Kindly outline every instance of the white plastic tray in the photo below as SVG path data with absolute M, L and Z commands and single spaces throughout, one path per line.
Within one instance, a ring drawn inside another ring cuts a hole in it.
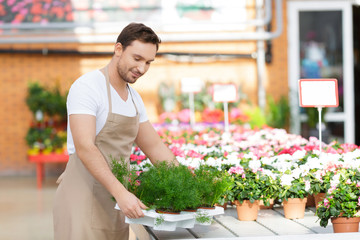
M 215 209 L 199 209 L 195 212 L 187 212 L 183 211 L 178 214 L 164 214 L 155 212 L 155 210 L 142 210 L 145 216 L 144 218 L 133 219 L 125 217 L 125 222 L 131 224 L 131 223 L 140 224 L 152 227 L 156 230 L 171 231 L 175 231 L 177 227 L 184 228 L 193 228 L 195 224 L 210 225 L 213 218 L 213 216 L 217 215 L 224 214 L 224 208 L 216 206 Z M 204 222 L 199 222 L 195 219 L 200 215 L 208 216 L 210 221 Z M 120 209 L 116 203 L 115 209 L 120 210 Z

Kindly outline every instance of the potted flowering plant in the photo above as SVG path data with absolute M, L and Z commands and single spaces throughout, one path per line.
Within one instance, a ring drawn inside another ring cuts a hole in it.
M 232 197 L 236 205 L 237 210 L 238 214 L 238 219 L 242 221 L 251 221 L 256 220 L 259 206 L 259 201 L 263 196 L 264 183 L 266 180 L 266 176 L 262 174 L 261 168 L 254 171 L 248 167 L 236 166 L 238 167 L 231 167 L 228 172 L 233 175 Z M 248 210 L 250 210 L 248 215 Z
M 342 168 L 338 170 L 331 180 L 330 185 L 331 185 L 327 192 L 323 201 L 319 205 L 317 209 L 316 214 L 320 220 L 320 226 L 326 227 L 330 218 L 333 224 L 334 232 L 342 232 L 345 230 L 338 230 L 336 224 L 339 221 L 355 221 L 355 229 L 349 230 L 350 231 L 358 231 L 359 227 L 360 215 L 360 172 L 357 168 L 349 169 Z
M 302 172 L 301 168 L 297 168 L 292 170 L 288 169 L 281 175 L 280 180 L 280 186 L 281 184 L 279 195 L 279 199 L 283 200 L 283 203 L 285 218 L 292 219 L 300 218 L 304 218 L 305 209 L 308 195 L 310 188 L 310 182 L 307 175 L 303 172 Z

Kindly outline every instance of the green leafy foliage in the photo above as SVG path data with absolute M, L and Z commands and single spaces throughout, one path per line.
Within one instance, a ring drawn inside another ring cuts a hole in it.
M 290 117 L 290 107 L 288 101 L 286 97 L 282 96 L 277 103 L 272 97 L 268 97 L 268 105 L 266 119 L 267 125 L 268 125 L 275 128 L 285 128 L 288 126 Z
M 56 131 L 56 129 L 49 127 L 42 128 L 34 127 L 30 127 L 27 133 L 25 138 L 28 146 L 31 148 L 36 146 L 41 149 L 47 148 L 52 148 L 56 149 L 59 148 L 59 149 L 63 147 L 63 146 L 66 141 L 66 133 L 62 131 Z
M 233 194 L 234 192 L 234 199 L 239 201 L 241 204 L 245 200 L 249 200 L 252 204 L 256 200 L 264 199 L 268 201 L 268 196 L 265 196 L 263 191 L 267 188 L 268 194 L 271 191 L 267 187 L 270 185 L 266 183 L 269 179 L 259 171 L 253 172 L 250 168 L 245 168 L 243 172 L 233 175 L 234 183 L 232 189 Z
M 196 209 L 200 204 L 200 198 L 196 186 L 194 175 L 186 166 L 181 165 L 177 166 L 173 164 L 168 164 L 165 162 L 161 162 L 151 167 L 146 171 L 141 174 L 139 179 L 141 183 L 138 188 L 137 195 L 139 199 L 149 206 L 155 206 L 156 208 L 161 210 L 178 212 L 187 209 Z
M 248 117 L 249 117 L 249 121 L 248 123 L 250 124 L 251 128 L 260 128 L 266 125 L 266 118 L 264 114 L 260 108 L 258 107 L 254 107 L 250 109 L 249 109 L 246 111 L 245 112 Z
M 321 180 L 316 177 L 316 172 L 320 170 L 314 169 L 310 171 L 308 175 L 311 183 L 310 194 L 314 194 L 323 193 L 327 192 L 327 191 L 330 187 L 330 183 L 331 179 L 334 175 L 334 172 L 330 171 L 326 171 L 321 177 Z
M 279 199 L 288 200 L 288 198 L 300 198 L 302 199 L 306 197 L 309 193 L 306 189 L 306 185 L 305 181 L 309 178 L 306 176 L 307 177 L 303 177 L 299 176 L 301 177 L 295 178 L 293 179 L 289 185 L 282 185 L 280 189 L 279 195 Z
M 359 217 L 360 205 L 360 194 L 359 190 L 360 180 L 360 173 L 359 169 L 341 169 L 334 175 L 333 180 L 336 179 L 334 185 L 330 187 L 326 194 L 324 199 L 320 203 L 317 209 L 316 214 L 320 220 L 320 224 L 322 227 L 326 227 L 330 218 L 337 217 Z
M 225 196 L 228 191 L 232 187 L 231 176 L 225 171 L 220 171 L 213 167 L 205 165 L 201 165 L 196 169 L 194 171 L 196 179 L 197 189 L 200 196 L 201 202 L 201 206 L 210 207 L 214 206 L 217 203 L 222 205 L 225 201 Z
M 42 111 L 45 115 L 52 116 L 58 115 L 62 118 L 66 118 L 66 94 L 62 95 L 58 87 L 53 88 L 55 89 L 49 90 L 42 86 L 37 82 L 32 82 L 34 83 L 29 83 L 28 88 L 28 93 L 26 99 L 27 105 L 34 115 L 35 115 L 38 110 Z
M 119 182 L 132 193 L 136 194 L 137 188 L 139 184 L 138 177 L 139 179 L 139 174 L 134 169 L 130 169 L 129 164 L 123 159 L 125 158 L 121 158 L 118 160 L 112 156 L 110 156 L 111 162 L 111 166 L 112 172 Z

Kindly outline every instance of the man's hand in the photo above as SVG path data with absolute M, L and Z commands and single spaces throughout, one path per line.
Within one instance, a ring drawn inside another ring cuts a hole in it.
M 147 209 L 147 206 L 142 203 L 135 195 L 127 191 L 126 191 L 117 199 L 116 200 L 121 210 L 122 210 L 126 217 L 131 218 L 139 218 L 144 217 L 144 212 L 143 214 L 142 209 Z

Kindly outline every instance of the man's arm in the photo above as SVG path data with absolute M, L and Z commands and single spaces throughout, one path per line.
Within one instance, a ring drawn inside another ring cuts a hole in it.
M 116 200 L 119 206 L 126 216 L 130 218 L 136 218 L 143 217 L 144 215 L 140 208 L 146 209 L 146 207 L 142 202 L 131 193 L 127 191 L 125 187 L 120 183 L 112 173 L 105 159 L 99 150 L 95 145 L 96 129 L 96 119 L 93 115 L 79 114 L 74 114 L 69 116 L 70 127 L 74 142 L 76 153 L 90 173 L 105 187 Z
M 178 164 L 177 160 L 176 160 L 174 155 L 170 149 L 165 145 L 158 134 L 153 127 L 149 121 L 145 121 L 147 122 L 140 123 L 138 134 L 135 140 L 135 142 L 150 160 L 153 163 L 160 161 L 175 162 L 173 163 Z

